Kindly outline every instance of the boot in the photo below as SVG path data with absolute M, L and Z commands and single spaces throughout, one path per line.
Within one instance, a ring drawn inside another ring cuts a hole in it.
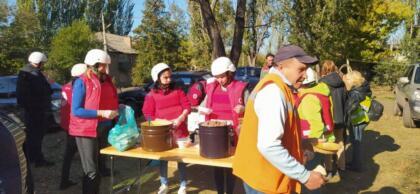
M 83 194 L 98 194 L 99 192 L 99 187 L 100 181 L 98 176 L 94 177 L 96 178 L 91 178 L 87 176 L 84 176 L 83 179 L 83 184 L 82 188 Z

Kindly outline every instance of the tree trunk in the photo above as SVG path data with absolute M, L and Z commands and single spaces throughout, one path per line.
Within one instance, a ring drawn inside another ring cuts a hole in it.
M 224 45 L 222 37 L 216 21 L 211 9 L 211 6 L 208 0 L 198 0 L 198 1 L 200 5 L 201 12 L 203 19 L 204 25 L 206 28 L 209 36 L 212 43 L 212 59 L 216 59 L 217 57 L 226 56 L 225 48 Z
M 235 65 L 238 63 L 242 49 L 242 45 L 244 32 L 245 22 L 246 2 L 246 0 L 238 0 L 237 3 L 236 15 L 235 22 L 234 37 L 233 37 L 231 53 L 230 54 L 230 58 Z

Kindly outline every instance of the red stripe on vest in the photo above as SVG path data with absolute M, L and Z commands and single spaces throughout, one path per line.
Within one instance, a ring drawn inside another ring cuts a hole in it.
M 304 97 L 309 94 L 316 96 L 319 100 L 321 104 L 322 119 L 325 126 L 326 126 L 326 130 L 323 132 L 329 132 L 333 131 L 334 127 L 334 124 L 331 111 L 331 102 L 328 96 L 316 93 L 306 93 L 300 97 L 296 102 L 296 107 L 300 107 L 299 106 Z M 304 131 L 308 131 L 311 129 L 310 125 L 308 121 L 303 119 L 300 119 L 300 125 L 302 136 L 303 137 L 308 139 L 308 135 L 304 135 Z

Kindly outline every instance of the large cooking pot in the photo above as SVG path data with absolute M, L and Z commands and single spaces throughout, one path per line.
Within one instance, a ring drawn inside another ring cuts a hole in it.
M 156 120 L 154 121 L 149 121 L 143 122 L 140 124 L 141 132 L 141 137 L 140 141 L 143 148 L 143 150 L 153 152 L 159 152 L 169 150 L 173 148 L 171 128 L 173 124 L 169 121 L 163 120 Z
M 215 121 L 208 121 L 199 124 L 199 131 L 198 129 L 199 137 L 200 156 L 213 159 L 229 157 L 231 154 L 230 150 L 232 137 L 231 137 L 233 132 L 230 126 L 225 122 Z

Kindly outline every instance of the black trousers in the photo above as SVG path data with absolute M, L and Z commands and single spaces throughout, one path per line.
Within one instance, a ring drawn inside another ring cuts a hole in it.
M 47 115 L 45 111 L 26 111 L 25 109 L 24 116 L 25 123 L 26 129 L 26 133 L 27 135 L 25 145 L 27 151 L 28 157 L 29 162 L 39 162 L 43 160 L 44 160 L 44 156 L 42 152 L 42 143 L 45 132 L 48 125 L 47 124 Z
M 84 137 L 76 137 L 76 144 L 79 151 L 80 156 L 83 170 L 84 174 L 83 183 L 83 194 L 92 194 L 99 193 L 100 177 L 99 171 L 105 167 L 105 161 L 99 158 L 99 152 L 100 148 L 106 147 L 106 140 L 110 129 L 111 129 L 112 125 L 106 125 L 99 123 L 97 129 L 98 138 Z
M 218 194 L 222 194 L 226 193 L 229 194 L 233 194 L 235 183 L 236 178 L 232 173 L 232 169 L 228 168 L 216 167 L 214 169 L 214 179 L 216 186 Z M 226 189 L 225 191 L 225 187 L 226 185 Z
M 72 161 L 74 156 L 77 151 L 77 147 L 75 137 L 67 134 L 66 141 L 65 149 L 64 153 L 62 169 L 61 174 L 61 182 L 68 181 L 69 179 L 69 175 Z

